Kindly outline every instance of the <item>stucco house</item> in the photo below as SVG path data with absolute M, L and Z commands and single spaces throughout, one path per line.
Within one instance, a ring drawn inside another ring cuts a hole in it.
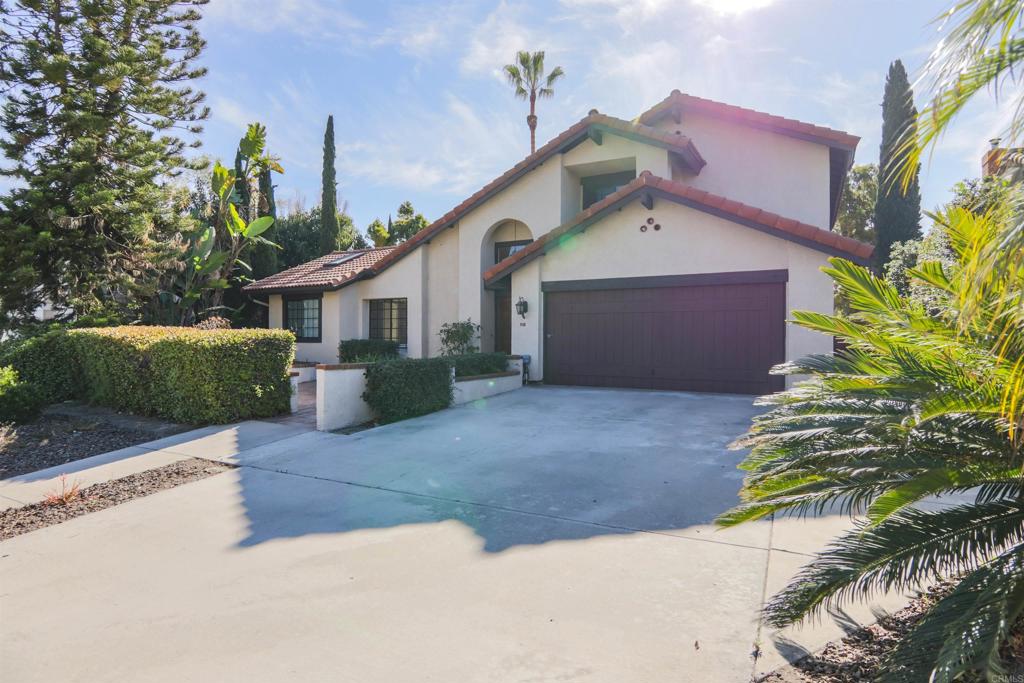
M 530 355 L 529 379 L 548 383 L 763 394 L 781 387 L 781 380 L 767 374 L 773 364 L 808 353 L 831 352 L 832 338 L 785 324 L 789 309 L 833 311 L 832 283 L 819 269 L 831 255 L 866 263 L 872 247 L 832 232 L 843 184 L 859 138 L 847 133 L 675 92 L 631 122 L 594 111 L 404 243 L 390 248 L 335 253 L 246 286 L 252 296 L 269 296 L 270 326 L 296 330 L 299 359 L 335 363 L 339 340 L 349 338 L 397 339 L 410 357 L 438 355 L 441 324 L 470 318 L 481 325 L 480 348 Z

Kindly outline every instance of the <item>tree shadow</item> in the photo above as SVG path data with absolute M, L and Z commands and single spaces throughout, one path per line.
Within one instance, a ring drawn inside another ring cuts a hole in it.
M 672 531 L 710 524 L 716 516 L 736 503 L 742 477 L 735 467 L 743 455 L 727 449 L 727 444 L 746 429 L 756 412 L 749 397 L 667 392 L 594 390 L 547 387 L 520 390 L 465 406 L 347 436 L 310 432 L 239 454 L 239 493 L 250 531 L 240 545 L 247 548 L 274 539 L 458 520 L 475 531 L 487 552 L 499 552 L 515 546 L 647 531 Z

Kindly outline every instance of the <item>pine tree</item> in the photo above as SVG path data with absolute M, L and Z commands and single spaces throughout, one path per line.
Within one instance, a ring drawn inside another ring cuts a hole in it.
M 340 227 L 337 216 L 337 192 L 335 166 L 335 148 L 333 114 L 328 119 L 324 137 L 322 183 L 320 248 L 321 254 L 327 254 L 340 248 Z
M 901 150 L 901 144 L 915 135 L 917 111 L 913 102 L 913 92 L 901 61 L 897 60 L 890 65 L 886 81 L 882 106 L 883 112 L 883 124 L 879 166 L 879 186 L 873 221 L 876 233 L 875 271 L 881 273 L 889 259 L 892 246 L 895 242 L 901 242 L 920 238 L 921 202 L 919 182 L 919 166 L 914 170 L 912 182 L 904 189 L 897 177 L 905 154 Z
M 388 232 L 389 236 L 388 244 L 398 244 L 409 239 L 429 224 L 426 218 L 422 214 L 418 214 L 409 200 L 402 203 L 398 209 L 398 220 L 392 224 L 389 216 Z
M 147 271 L 155 222 L 165 230 L 175 229 L 169 222 L 187 220 L 171 209 L 168 190 L 159 184 L 187 166 L 183 153 L 187 144 L 175 131 L 194 136 L 201 132 L 200 122 L 208 116 L 203 93 L 193 90 L 188 83 L 206 72 L 194 64 L 205 45 L 198 31 L 200 0 L 18 0 L 0 5 L 4 20 L 0 36 L 0 89 L 6 96 L 0 115 L 0 154 L 9 162 L 1 173 L 14 179 L 14 186 L 0 202 L 0 312 L 27 316 L 41 298 L 82 311 L 95 309 L 107 295 L 133 290 Z

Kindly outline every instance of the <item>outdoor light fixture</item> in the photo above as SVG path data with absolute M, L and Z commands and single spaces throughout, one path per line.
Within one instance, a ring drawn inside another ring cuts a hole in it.
M 528 308 L 528 302 L 521 296 L 515 305 L 516 311 L 521 317 L 525 319 Z

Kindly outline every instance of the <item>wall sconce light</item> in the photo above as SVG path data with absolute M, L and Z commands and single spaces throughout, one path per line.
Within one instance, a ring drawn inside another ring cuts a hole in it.
M 523 297 L 519 297 L 519 300 L 516 302 L 515 307 L 516 311 L 521 317 L 525 319 L 528 308 L 528 303 Z

